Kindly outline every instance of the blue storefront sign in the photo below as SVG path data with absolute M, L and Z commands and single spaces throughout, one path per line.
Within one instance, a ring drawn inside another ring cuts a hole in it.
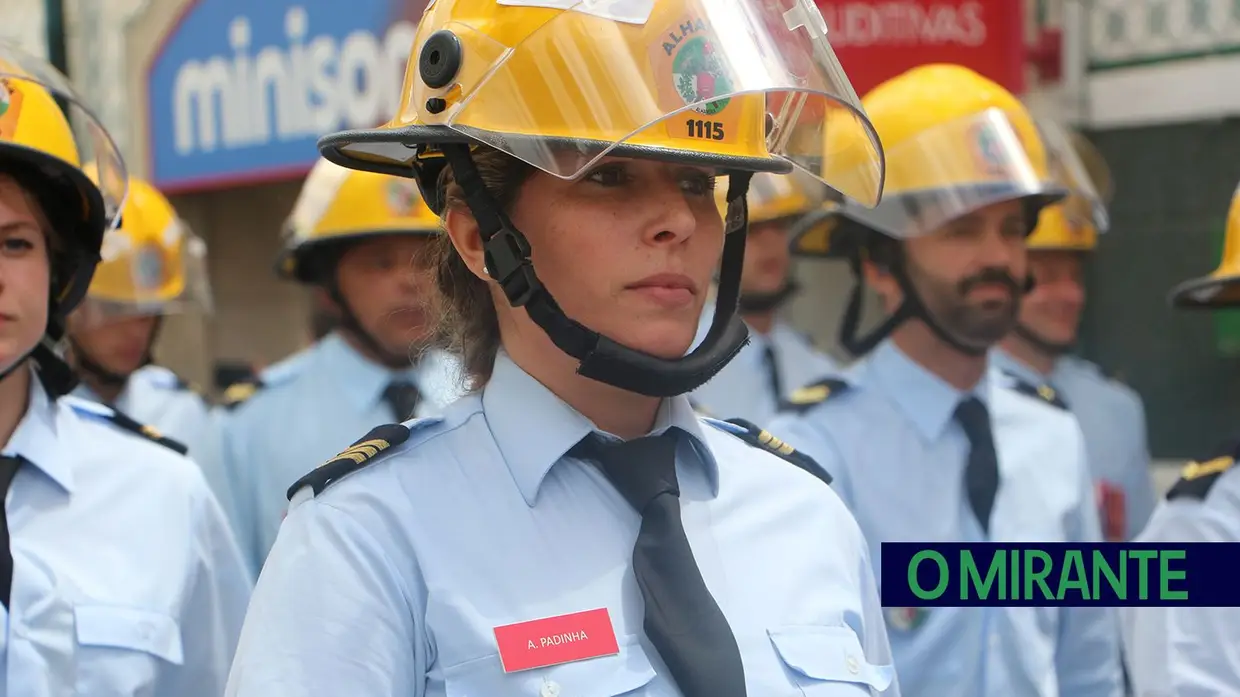
M 397 111 L 404 70 L 424 0 L 187 0 L 186 8 L 150 64 L 148 75 L 150 173 L 156 185 L 168 191 L 183 192 L 298 176 L 310 168 L 317 159 L 316 139 L 323 134 L 347 128 L 369 128 L 389 120 Z

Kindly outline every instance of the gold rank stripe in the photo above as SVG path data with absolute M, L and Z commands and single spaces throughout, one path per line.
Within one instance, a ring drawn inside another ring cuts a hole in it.
M 390 443 L 386 440 L 382 439 L 372 439 L 353 446 L 337 455 L 332 461 L 345 460 L 352 460 L 355 464 L 359 464 L 373 457 L 386 448 L 390 447 Z
M 144 425 L 141 429 L 142 433 L 153 439 L 161 439 L 163 436 L 161 432 L 155 428 L 149 425 Z
M 1220 473 L 1230 468 L 1234 463 L 1234 458 L 1225 456 L 1202 463 L 1194 462 L 1187 463 L 1182 472 L 1182 478 L 1186 480 L 1191 480 L 1210 475 Z
M 790 455 L 795 452 L 794 448 L 768 432 L 764 430 L 759 433 L 758 438 L 759 442 L 765 446 L 783 455 Z
M 247 399 L 257 391 L 257 387 L 249 383 L 238 383 L 227 388 L 223 396 L 224 400 L 229 403 L 235 403 Z
M 790 396 L 789 400 L 792 404 L 801 405 L 818 403 L 824 401 L 830 394 L 830 388 L 824 385 L 817 385 L 819 386 L 806 387 L 798 389 Z
M 1043 384 L 1038 387 L 1037 390 L 1038 394 L 1046 401 L 1054 401 L 1056 395 L 1054 390 L 1047 385 Z

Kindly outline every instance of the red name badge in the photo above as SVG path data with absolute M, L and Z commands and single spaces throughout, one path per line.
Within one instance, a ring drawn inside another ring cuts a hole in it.
M 619 653 L 617 640 L 607 608 L 598 609 L 495 627 L 494 631 L 504 672 L 516 672 Z

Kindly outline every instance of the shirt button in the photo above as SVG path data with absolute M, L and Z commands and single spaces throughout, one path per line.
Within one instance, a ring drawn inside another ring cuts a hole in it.
M 859 663 L 855 657 L 851 655 L 847 657 L 846 664 L 848 671 L 852 674 L 858 674 L 860 669 Z
M 540 697 L 557 697 L 560 693 L 560 685 L 554 681 L 547 681 L 543 683 L 540 692 Z

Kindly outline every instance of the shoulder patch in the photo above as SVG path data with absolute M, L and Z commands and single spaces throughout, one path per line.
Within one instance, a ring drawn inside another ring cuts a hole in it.
M 1068 410 L 1068 405 L 1060 396 L 1058 391 L 1049 384 L 1044 382 L 1039 384 L 1030 383 L 1018 375 L 1005 371 L 1005 375 L 1011 380 L 1011 387 L 1016 391 L 1061 409 Z
M 410 426 L 399 424 L 387 424 L 376 427 L 348 448 L 299 479 L 290 486 L 285 495 L 290 501 L 298 491 L 307 486 L 311 488 L 315 497 L 332 484 L 344 477 L 367 466 L 376 460 L 381 453 L 408 440 L 411 430 Z
M 780 404 L 779 411 L 790 411 L 798 413 L 803 413 L 818 404 L 824 402 L 832 396 L 845 390 L 850 386 L 844 380 L 836 378 L 827 378 L 795 390 L 788 399 Z
M 230 410 L 235 408 L 240 404 L 248 400 L 261 389 L 266 385 L 261 379 L 255 377 L 230 385 L 224 392 L 221 399 L 221 403 L 225 408 Z
M 182 455 L 187 455 L 188 447 L 178 441 L 163 435 L 159 430 L 151 426 L 142 424 L 122 412 L 110 407 L 83 402 L 71 403 L 71 407 L 80 414 L 101 420 L 108 421 L 119 428 L 168 448 Z
M 1234 466 L 1236 459 L 1232 456 L 1222 456 L 1203 462 L 1191 461 L 1181 471 L 1181 476 L 1168 492 L 1166 498 L 1171 501 L 1178 498 L 1189 498 L 1197 500 L 1203 500 L 1222 474 Z
M 752 446 L 769 452 L 822 480 L 825 484 L 830 485 L 832 481 L 831 475 L 821 468 L 814 459 L 796 450 L 790 445 L 749 421 L 738 418 L 725 420 L 705 419 L 708 423 L 735 436 Z

